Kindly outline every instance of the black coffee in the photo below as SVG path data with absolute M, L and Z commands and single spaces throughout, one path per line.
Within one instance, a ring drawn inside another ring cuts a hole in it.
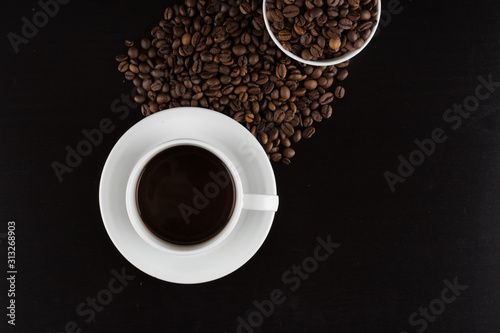
M 190 245 L 204 242 L 217 234 L 224 228 L 231 217 L 235 202 L 235 189 L 233 180 L 226 166 L 217 156 L 202 148 L 189 145 L 183 145 L 169 148 L 159 153 L 150 160 L 144 168 L 137 185 L 136 201 L 141 219 L 151 232 L 160 238 L 168 242 L 181 245 Z

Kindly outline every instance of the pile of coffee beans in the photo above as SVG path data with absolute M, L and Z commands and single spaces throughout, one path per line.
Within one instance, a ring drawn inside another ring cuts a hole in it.
M 378 12 L 377 8 L 378 0 L 265 0 L 266 4 L 266 16 L 273 32 L 284 48 L 305 60 L 331 59 L 360 48 L 364 45 L 366 40 L 372 33 L 372 27 L 376 26 Z
M 184 4 L 166 8 L 163 18 L 151 32 L 152 38 L 143 38 L 138 46 L 127 40 L 128 54 L 117 56 L 118 68 L 137 88 L 136 102 L 141 104 L 142 113 L 146 116 L 165 109 L 183 106 L 199 106 L 221 112 L 241 123 L 259 140 L 271 160 L 288 164 L 296 152 L 290 146 L 304 138 L 311 138 L 315 132 L 314 124 L 331 117 L 333 110 L 331 104 L 334 98 L 343 98 L 345 91 L 337 82 L 343 81 L 348 75 L 346 62 L 336 66 L 322 67 L 306 66 L 296 62 L 281 52 L 273 43 L 265 27 L 262 15 L 262 2 L 258 0 L 185 0 Z

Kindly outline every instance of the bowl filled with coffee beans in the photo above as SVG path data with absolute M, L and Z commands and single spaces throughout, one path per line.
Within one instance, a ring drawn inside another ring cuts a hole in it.
M 372 39 L 380 20 L 381 10 L 381 0 L 263 0 L 263 17 L 268 33 L 276 45 L 286 54 L 297 61 L 310 65 L 321 66 L 327 66 L 339 64 L 350 59 L 362 51 Z

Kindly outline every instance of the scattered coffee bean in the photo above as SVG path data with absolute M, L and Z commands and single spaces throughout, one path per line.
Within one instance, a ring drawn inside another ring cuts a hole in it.
M 309 126 L 303 130 L 302 137 L 308 139 L 312 137 L 315 132 L 315 128 L 311 126 Z
M 132 72 L 127 70 L 125 73 L 125 79 L 130 81 L 134 79 L 135 78 L 135 74 Z
M 294 127 L 289 123 L 285 123 L 281 125 L 281 131 L 286 135 L 284 136 L 289 137 L 293 135 L 294 133 Z
M 115 58 L 117 62 L 120 62 L 125 61 L 129 58 L 128 57 L 127 55 L 117 55 Z
M 336 66 L 320 67 L 308 66 L 295 62 L 276 48 L 266 31 L 262 17 L 262 8 L 253 0 L 211 2 L 207 0 L 185 0 L 184 4 L 167 8 L 159 25 L 152 29 L 150 38 L 143 38 L 139 43 L 127 42 L 128 51 L 123 55 L 116 56 L 119 71 L 138 88 L 134 102 L 141 104 L 141 112 L 146 116 L 165 109 L 183 106 L 198 106 L 212 109 L 225 114 L 246 127 L 261 143 L 270 160 L 288 165 L 295 154 L 292 144 L 311 137 L 315 132 L 314 123 L 330 118 L 332 114 L 331 103 L 335 97 L 342 98 L 345 90 L 336 84 L 347 77 L 346 62 Z M 349 14 L 325 10 L 325 4 L 343 3 L 342 9 L 347 2 L 340 0 L 306 0 L 312 6 L 305 18 L 303 11 L 303 0 L 274 0 L 281 1 L 280 7 L 269 13 L 275 22 L 283 22 L 281 39 L 295 45 L 302 41 L 310 58 L 332 52 L 332 40 L 342 43 L 342 31 L 335 25 L 327 24 L 338 16 L 354 21 L 357 17 Z M 358 22 L 369 14 L 370 18 L 364 21 L 371 22 L 373 9 L 361 9 L 368 0 L 362 0 L 355 12 L 359 12 Z M 362 37 L 362 32 L 349 39 L 353 44 Z M 289 21 L 296 22 L 287 29 Z M 345 47 L 339 45 L 336 52 Z M 324 33 L 323 27 L 329 28 Z
M 344 97 L 345 93 L 345 88 L 344 88 L 341 86 L 337 86 L 335 90 L 335 97 L 339 99 L 342 99 Z
M 280 153 L 275 153 L 271 155 L 271 160 L 274 162 L 279 162 L 282 158 L 282 154 Z
M 318 101 L 319 103 L 319 104 L 323 105 L 328 104 L 332 102 L 334 98 L 334 94 L 330 92 L 328 92 L 322 95 L 321 96 Z
M 129 63 L 126 61 L 122 61 L 118 66 L 118 70 L 121 72 L 126 72 L 129 68 Z
M 338 81 L 343 81 L 347 78 L 348 74 L 348 71 L 344 69 L 340 71 L 339 71 L 336 77 Z
M 282 154 L 284 157 L 289 159 L 291 158 L 295 155 L 295 151 L 292 148 L 288 147 L 284 149 L 283 148 Z

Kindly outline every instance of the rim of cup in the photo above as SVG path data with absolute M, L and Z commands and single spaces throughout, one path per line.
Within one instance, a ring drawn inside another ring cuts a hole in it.
M 242 194 L 243 190 L 242 183 L 236 168 L 229 158 L 216 147 L 206 142 L 194 139 L 185 138 L 168 141 L 154 147 L 145 153 L 137 160 L 129 177 L 126 188 L 126 207 L 128 215 L 134 229 L 145 242 L 156 248 L 168 253 L 175 255 L 195 255 L 206 251 L 218 245 L 226 239 L 233 230 L 239 220 L 243 204 Z M 226 166 L 232 178 L 235 188 L 235 198 L 233 211 L 225 227 L 218 233 L 211 238 L 201 243 L 190 245 L 177 245 L 166 241 L 153 234 L 144 223 L 138 212 L 136 197 L 138 182 L 142 173 L 144 168 L 154 156 L 167 149 L 181 145 L 190 145 L 199 147 L 207 150 L 219 158 Z
M 338 57 L 333 58 L 329 59 L 317 60 L 306 60 L 285 49 L 272 31 L 267 16 L 266 4 L 267 0 L 263 0 L 263 6 L 262 10 L 263 14 L 263 19 L 268 33 L 273 41 L 281 51 L 291 58 L 297 61 L 308 65 L 319 66 L 327 66 L 336 65 L 342 63 L 351 59 L 361 52 L 369 43 L 374 36 L 379 24 L 381 16 L 381 0 L 378 1 L 377 6 L 377 20 L 375 25 L 372 30 L 372 32 L 365 42 L 363 46 L 358 49 L 353 51 L 349 51 Z

